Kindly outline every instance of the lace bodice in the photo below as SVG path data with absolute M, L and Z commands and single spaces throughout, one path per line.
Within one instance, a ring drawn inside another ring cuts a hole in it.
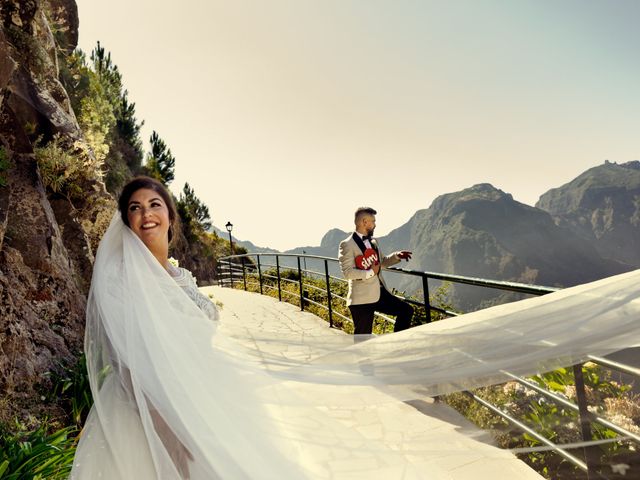
M 187 294 L 202 311 L 212 320 L 218 320 L 218 314 L 217 309 L 213 302 L 198 289 L 196 279 L 190 271 L 181 267 L 170 266 L 169 272 L 176 282 Z

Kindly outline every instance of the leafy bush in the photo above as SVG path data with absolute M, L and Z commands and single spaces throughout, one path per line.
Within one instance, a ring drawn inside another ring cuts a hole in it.
M 93 402 L 86 370 L 86 361 L 83 354 L 75 363 L 68 365 L 60 365 L 57 372 L 48 374 L 53 386 L 43 393 L 43 400 L 61 405 L 70 416 L 70 425 L 60 428 L 59 422 L 39 421 L 31 418 L 31 428 L 16 420 L 12 428 L 5 426 L 0 428 L 0 480 L 8 480 L 67 479 L 71 469 L 80 428 L 84 422 Z
M 76 444 L 77 427 L 73 426 L 63 428 L 52 433 L 48 433 L 48 425 L 44 423 L 34 430 L 29 430 L 23 425 L 16 423 L 15 433 L 11 433 L 4 429 L 0 429 L 0 479 L 5 480 L 35 480 L 46 479 L 50 480 L 67 479 L 71 470 Z
M 53 388 L 46 392 L 45 398 L 60 404 L 65 408 L 65 411 L 71 415 L 71 419 L 79 428 L 83 424 L 93 403 L 86 366 L 86 358 L 83 353 L 76 362 L 70 365 L 60 364 L 57 372 L 51 372 L 48 374 L 53 384 Z
M 71 145 L 67 145 L 66 141 L 57 133 L 48 143 L 43 144 L 39 142 L 34 151 L 44 185 L 52 192 L 65 196 L 71 201 L 83 198 L 86 194 L 84 186 L 87 181 L 94 181 L 99 171 L 95 161 L 78 141 Z
M 582 441 L 579 415 L 576 411 L 553 401 L 513 380 L 502 385 L 474 389 L 474 394 L 499 407 L 554 443 L 560 445 Z M 593 363 L 587 363 L 582 367 L 589 410 L 635 433 L 640 433 L 640 397 L 630 392 L 630 386 L 620 384 L 612 380 L 609 372 Z M 538 439 L 511 426 L 501 417 L 491 412 L 464 392 L 443 396 L 445 402 L 483 429 L 492 431 L 499 445 L 504 448 L 538 447 L 544 445 Z M 586 478 L 581 470 L 552 451 L 528 452 L 522 459 L 548 478 L 575 479 Z M 597 467 L 611 472 L 610 465 L 619 464 L 629 465 L 633 468 L 639 468 L 638 462 L 630 460 L 638 455 L 632 443 L 622 441 L 602 444 L 591 448 L 591 456 L 596 459 Z M 561 368 L 548 373 L 531 377 L 533 382 L 563 398 L 575 402 L 576 392 L 573 369 Z M 592 440 L 618 438 L 618 433 L 593 421 L 592 426 Z M 580 456 L 579 451 L 573 453 Z

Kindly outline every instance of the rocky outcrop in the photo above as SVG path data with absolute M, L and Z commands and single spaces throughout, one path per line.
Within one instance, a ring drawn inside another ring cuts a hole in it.
M 568 228 L 591 244 L 602 257 L 619 261 L 635 267 L 640 267 L 640 184 L 640 160 L 620 164 L 606 162 L 602 165 L 589 169 L 570 182 L 558 188 L 549 191 L 541 196 L 536 206 L 550 213 L 558 225 Z
M 74 48 L 77 41 L 77 10 L 74 1 L 60 0 L 46 2 L 31 0 L 3 0 L 0 11 L 0 149 L 6 164 L 0 173 L 0 319 L 0 396 L 9 401 L 0 405 L 0 417 L 6 418 L 39 401 L 38 389 L 46 386 L 46 372 L 56 368 L 60 362 L 73 361 L 82 348 L 84 320 L 85 296 L 91 272 L 92 250 L 86 228 L 99 214 L 98 210 L 80 205 L 72 205 L 63 197 L 49 199 L 42 182 L 34 154 L 34 143 L 37 138 L 50 138 L 56 134 L 67 144 L 82 144 L 82 135 L 67 95 L 58 78 L 56 43 L 50 22 L 55 20 L 57 35 L 68 49 Z M 84 187 L 98 197 L 104 195 L 104 188 L 98 182 Z
M 480 184 L 464 190 L 438 197 L 429 208 L 418 212 L 412 221 L 411 247 L 414 252 L 414 259 L 410 266 L 418 269 L 485 278 L 552 286 L 566 287 L 590 281 L 630 269 L 623 264 L 603 259 L 589 243 L 571 231 L 555 224 L 551 216 L 545 211 L 516 202 L 510 195 L 487 184 Z M 492 302 L 505 295 L 473 287 L 458 287 L 456 291 L 456 303 L 465 309 L 477 307 L 483 302 Z

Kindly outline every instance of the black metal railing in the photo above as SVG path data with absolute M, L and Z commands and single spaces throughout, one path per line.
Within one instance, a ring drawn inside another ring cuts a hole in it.
M 347 283 L 345 279 L 331 273 L 330 263 L 338 265 L 337 258 L 302 254 L 250 253 L 219 258 L 218 263 L 218 285 L 234 287 L 241 282 L 244 291 L 253 285 L 263 295 L 266 289 L 277 290 L 278 299 L 282 302 L 283 294 L 294 297 L 303 311 L 306 305 L 314 305 L 327 311 L 329 326 L 333 328 L 336 316 L 346 322 L 351 322 L 350 318 L 336 311 L 332 306 L 334 298 L 346 303 L 346 298 L 336 293 L 331 281 Z M 434 314 L 446 317 L 456 316 L 460 313 L 432 304 L 429 295 L 429 279 L 463 285 L 469 285 L 535 296 L 544 295 L 559 290 L 558 288 L 483 279 L 479 278 L 391 267 L 384 270 L 420 278 L 422 285 L 422 300 L 396 294 L 400 299 L 425 309 L 425 322 L 429 322 Z M 640 444 L 640 435 L 597 415 L 589 410 L 586 390 L 583 378 L 583 364 L 573 365 L 576 393 L 575 403 L 527 379 L 505 372 L 512 380 L 562 406 L 578 413 L 583 443 L 590 443 L 592 436 L 592 424 L 597 423 L 617 433 L 621 440 L 629 440 Z M 588 478 L 607 478 L 596 471 L 597 462 L 593 448 L 584 447 L 584 460 L 580 459 L 491 403 L 471 392 L 464 392 L 470 397 L 521 430 L 533 437 L 585 472 Z M 640 369 L 633 366 L 602 357 L 590 356 L 590 361 L 605 368 L 640 380 Z M 321 291 L 327 299 L 326 305 L 308 297 L 309 290 Z M 323 271 L 306 269 L 306 259 L 321 265 Z M 310 281 L 305 282 L 305 278 L 324 279 L 324 289 Z M 394 321 L 391 317 L 375 313 L 384 322 L 383 327 Z M 295 293 L 282 287 L 284 283 L 295 284 L 299 287 Z M 282 277 L 283 270 L 296 273 L 297 280 Z M 275 269 L 275 274 L 263 272 L 265 267 Z M 281 259 L 289 260 L 291 265 L 283 267 Z M 276 263 L 265 263 L 264 258 L 274 258 Z M 305 269 L 301 264 L 301 259 L 305 260 Z

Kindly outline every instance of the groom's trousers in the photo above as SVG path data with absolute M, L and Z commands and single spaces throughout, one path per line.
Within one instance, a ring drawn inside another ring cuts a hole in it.
M 352 318 L 354 322 L 354 334 L 371 334 L 373 325 L 374 315 L 376 311 L 386 314 L 396 316 L 394 332 L 397 332 L 409 328 L 413 312 L 413 307 L 390 293 L 380 284 L 380 298 L 376 303 L 353 305 L 349 306 Z

